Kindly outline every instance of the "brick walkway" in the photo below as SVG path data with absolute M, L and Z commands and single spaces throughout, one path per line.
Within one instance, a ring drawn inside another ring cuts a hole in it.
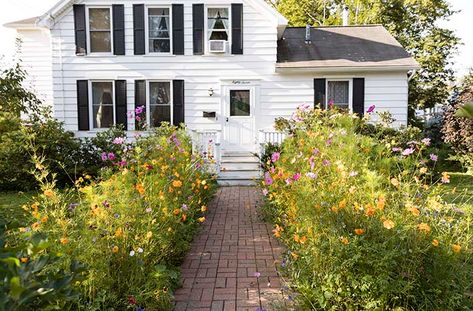
M 272 309 L 268 302 L 282 299 L 281 282 L 275 267 L 280 264 L 282 247 L 271 235 L 271 227 L 263 222 L 258 216 L 256 208 L 261 199 L 255 188 L 249 187 L 224 187 L 219 189 L 214 199 L 209 205 L 209 212 L 205 223 L 201 231 L 194 240 L 192 247 L 181 268 L 183 287 L 175 292 L 175 311 L 190 310 L 242 310 Z

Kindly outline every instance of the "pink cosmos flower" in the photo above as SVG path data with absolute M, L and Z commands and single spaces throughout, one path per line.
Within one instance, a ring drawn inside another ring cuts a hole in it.
M 315 179 L 317 178 L 317 174 L 312 172 L 308 172 L 307 174 L 306 172 L 306 175 L 308 178 Z
M 287 185 L 291 184 L 292 180 L 291 178 L 287 178 L 285 181 Z
M 116 145 L 120 145 L 124 143 L 126 140 L 126 138 L 124 137 L 116 137 L 113 141 L 112 143 Z
M 405 149 L 402 153 L 403 156 L 408 156 L 412 154 L 412 152 L 413 154 L 415 150 L 412 148 L 409 148 Z
M 267 189 L 263 189 L 262 192 L 264 196 L 267 196 L 269 192 Z
M 187 211 L 189 209 L 187 205 L 186 204 L 182 204 L 181 208 L 183 211 Z
M 325 166 L 328 166 L 332 163 L 328 160 L 323 160 L 322 164 Z
M 316 148 L 315 147 L 312 151 L 312 152 L 314 155 L 318 155 L 320 152 L 320 150 Z
M 295 174 L 294 174 L 292 178 L 294 181 L 298 181 L 301 177 L 301 173 L 297 173 Z
M 266 185 L 271 185 L 273 182 L 273 180 L 269 172 L 266 172 L 265 175 L 265 179 L 264 177 Z
M 426 146 L 430 146 L 431 142 L 431 139 L 429 138 L 425 138 L 420 141 Z
M 108 158 L 108 159 L 112 161 L 116 159 L 116 157 L 114 153 L 111 152 L 107 154 Z
M 438 160 L 438 156 L 434 154 L 430 154 L 430 159 L 435 162 Z
M 106 161 L 108 158 L 107 153 L 103 152 L 101 155 L 101 157 L 102 161 Z
M 136 115 L 138 115 L 142 113 L 143 113 L 143 112 L 145 108 L 144 104 L 143 106 L 136 107 L 135 112 Z
M 372 105 L 368 108 L 367 113 L 371 113 L 374 112 L 374 111 L 376 107 L 375 105 Z
M 274 162 L 278 161 L 280 158 L 280 153 L 278 152 L 274 152 L 271 156 L 271 161 Z
M 398 147 L 393 147 L 392 150 L 394 152 L 400 152 L 402 149 Z

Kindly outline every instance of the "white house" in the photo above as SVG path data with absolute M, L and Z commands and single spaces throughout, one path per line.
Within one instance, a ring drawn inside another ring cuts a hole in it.
M 391 111 L 398 125 L 407 124 L 408 84 L 408 71 L 416 69 L 418 65 L 384 27 L 379 25 L 302 28 L 288 27 L 286 19 L 263 0 L 141 0 L 62 0 L 41 17 L 10 23 L 5 26 L 16 28 L 23 41 L 22 56 L 32 82 L 41 98 L 54 107 L 55 117 L 64 122 L 67 129 L 76 132 L 79 137 L 90 136 L 114 124 L 122 124 L 130 131 L 135 130 L 135 120 L 126 116 L 137 107 L 145 106 L 146 123 L 157 127 L 163 120 L 175 124 L 184 123 L 195 132 L 204 149 L 214 153 L 222 167 L 221 179 L 246 180 L 255 174 L 258 165 L 243 152 L 255 152 L 265 140 L 282 138 L 271 131 L 275 117 L 290 117 L 298 105 L 306 103 L 325 106 L 329 102 L 361 114 L 371 105 L 375 105 L 377 111 Z

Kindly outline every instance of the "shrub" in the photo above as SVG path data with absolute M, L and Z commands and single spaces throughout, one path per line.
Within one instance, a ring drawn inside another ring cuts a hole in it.
M 88 266 L 87 276 L 76 286 L 82 295 L 78 307 L 89 310 L 106 309 L 122 310 L 139 307 L 148 310 L 169 310 L 172 305 L 172 290 L 178 285 L 179 277 L 177 266 L 187 250 L 198 223 L 203 222 L 207 203 L 214 189 L 214 182 L 211 176 L 202 171 L 203 159 L 191 154 L 191 144 L 184 132 L 173 127 L 164 126 L 148 137 L 139 138 L 133 146 L 128 146 L 115 164 L 116 170 L 107 170 L 102 180 L 95 182 L 86 181 L 77 183 L 77 191 L 58 192 L 53 186 L 44 180 L 46 173 L 39 171 L 38 178 L 43 180 L 42 194 L 38 200 L 40 209 L 33 212 L 36 219 L 31 227 L 50 236 L 54 251 L 68 255 L 59 267 L 65 269 L 74 258 Z
M 427 164 L 435 162 L 435 156 L 424 157 L 428 141 L 413 141 L 404 146 L 378 140 L 362 134 L 365 123 L 354 116 L 331 111 L 299 111 L 295 121 L 289 121 L 294 134 L 283 142 L 281 156 L 264 175 L 263 192 L 267 197 L 266 213 L 275 224 L 274 234 L 288 246 L 288 253 L 283 263 L 291 277 L 294 289 L 299 293 L 296 299 L 301 309 L 332 310 L 466 310 L 473 308 L 473 301 L 463 293 L 471 291 L 472 267 L 472 248 L 471 211 L 464 211 L 444 203 L 439 195 L 439 185 L 431 180 Z M 444 183 L 450 182 L 446 172 L 441 178 Z

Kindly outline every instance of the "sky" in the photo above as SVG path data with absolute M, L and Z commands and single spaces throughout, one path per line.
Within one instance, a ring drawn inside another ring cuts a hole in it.
M 54 5 L 59 0 L 0 0 L 0 56 L 5 55 L 4 62 L 8 61 L 14 53 L 15 49 L 15 31 L 2 26 L 9 22 L 41 15 Z M 473 33 L 471 23 L 471 19 L 473 16 L 473 0 L 450 0 L 454 10 L 460 10 L 460 12 L 451 17 L 449 21 L 442 22 L 441 25 L 456 31 L 457 34 L 461 39 L 463 43 L 459 48 L 459 52 L 454 59 L 455 64 L 454 67 L 457 76 L 463 76 L 468 72 L 468 68 L 473 67 Z

